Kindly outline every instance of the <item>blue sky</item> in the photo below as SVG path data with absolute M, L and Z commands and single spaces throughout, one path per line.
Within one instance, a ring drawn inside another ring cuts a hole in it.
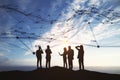
M 85 53 L 85 65 L 88 66 L 120 66 L 119 62 L 120 60 L 120 50 L 119 52 L 120 44 L 120 26 L 119 28 L 120 22 L 120 1 L 118 0 L 73 0 L 22 0 L 16 1 L 18 0 L 0 0 L 0 45 L 0 66 L 36 66 L 36 57 L 31 53 L 34 52 L 38 48 L 37 45 L 41 45 L 42 49 L 44 50 L 46 49 L 46 45 L 50 45 L 53 53 L 52 56 L 52 65 L 57 65 L 62 66 L 62 57 L 59 56 L 58 53 L 63 51 L 63 47 L 68 47 L 66 46 L 71 45 L 75 52 L 74 61 L 74 66 L 78 66 L 77 57 L 77 51 L 75 48 L 75 46 L 82 44 L 84 45 Z M 43 67 L 45 64 L 45 52 L 43 55 Z M 96 48 L 99 44 L 100 48 Z

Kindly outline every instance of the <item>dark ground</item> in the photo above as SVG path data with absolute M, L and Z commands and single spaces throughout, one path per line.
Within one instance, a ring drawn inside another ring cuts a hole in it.
M 6 71 L 0 72 L 0 80 L 120 80 L 120 75 L 115 74 L 111 74 L 103 73 L 92 71 L 85 70 L 83 71 L 84 70 L 79 71 L 81 70 L 77 71 L 70 70 L 60 67 L 56 67 L 58 66 L 54 67 L 53 67 L 49 69 L 44 69 L 46 68 L 30 71 Z

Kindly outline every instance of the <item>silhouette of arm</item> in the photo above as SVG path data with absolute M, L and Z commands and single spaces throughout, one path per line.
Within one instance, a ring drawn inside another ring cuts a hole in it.
M 50 50 L 50 54 L 52 54 L 51 48 Z
M 73 57 L 74 55 L 74 49 L 73 51 Z
M 79 50 L 79 46 L 74 47 L 78 50 Z
M 60 56 L 62 56 L 64 55 L 59 53 L 61 52 L 58 52 Z
M 74 50 L 72 50 L 73 52 L 72 57 L 73 55 L 73 60 L 74 58 Z
M 40 50 L 41 54 L 43 54 L 43 50 L 42 49 Z

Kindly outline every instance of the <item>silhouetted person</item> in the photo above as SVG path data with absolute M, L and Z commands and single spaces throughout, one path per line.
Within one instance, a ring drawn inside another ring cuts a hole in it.
M 76 48 L 78 51 L 78 58 L 77 56 L 79 64 L 79 67 L 80 71 L 82 68 L 84 71 L 84 52 L 83 45 L 79 45 L 81 46 L 76 46 Z
M 74 50 L 70 48 L 72 47 L 70 46 L 68 46 L 68 52 L 67 50 L 68 55 L 68 59 L 69 69 L 72 69 L 73 67 L 73 61 L 74 57 L 73 59 L 74 54 Z
M 64 47 L 64 51 L 63 54 L 58 53 L 62 56 L 63 56 L 63 67 L 66 68 L 67 68 L 67 51 L 66 47 Z
M 49 45 L 47 45 L 47 49 L 45 50 L 46 54 L 46 68 L 50 68 L 51 56 L 52 52 Z
M 39 68 L 39 62 L 40 64 L 40 68 L 42 68 L 42 57 L 43 51 L 39 45 L 39 49 L 36 51 L 37 63 L 37 68 Z

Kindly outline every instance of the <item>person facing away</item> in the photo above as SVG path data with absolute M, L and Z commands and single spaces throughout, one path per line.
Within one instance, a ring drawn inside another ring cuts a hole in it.
M 73 67 L 73 61 L 74 57 L 73 59 L 74 54 L 74 50 L 70 48 L 72 47 L 70 46 L 68 46 L 68 52 L 67 50 L 68 55 L 68 59 L 69 69 L 72 69 Z
M 52 52 L 49 45 L 47 45 L 47 49 L 45 50 L 46 54 L 46 68 L 50 68 L 51 56 Z
M 78 50 L 78 56 L 77 56 L 79 64 L 79 69 L 82 70 L 80 69 L 84 70 L 84 52 L 83 45 L 78 46 L 74 47 Z
M 66 68 L 67 68 L 67 51 L 66 47 L 64 47 L 64 51 L 63 54 L 58 53 L 61 55 L 59 56 L 63 56 L 63 67 Z
M 39 68 L 39 64 L 40 64 L 40 68 L 42 68 L 42 57 L 43 51 L 39 45 L 39 49 L 36 51 L 37 63 L 37 70 Z

